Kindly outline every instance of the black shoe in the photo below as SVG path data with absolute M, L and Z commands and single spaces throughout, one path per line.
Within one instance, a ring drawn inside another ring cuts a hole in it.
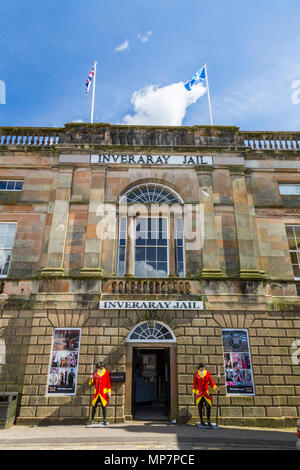
M 207 424 L 208 427 L 212 428 L 213 427 L 211 423 L 209 421 Z
M 206 426 L 206 425 L 202 420 L 200 424 L 202 425 L 200 426 Z

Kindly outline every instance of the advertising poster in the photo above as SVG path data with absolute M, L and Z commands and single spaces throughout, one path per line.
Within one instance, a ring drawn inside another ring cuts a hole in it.
M 50 363 L 50 368 L 47 386 L 47 395 L 75 395 L 76 390 L 79 356 L 80 340 L 81 330 L 73 328 L 56 328 L 54 332 Z
M 226 391 L 228 395 L 255 395 L 251 358 L 248 336 L 248 331 L 241 329 L 222 329 L 222 335 L 224 358 L 226 381 Z

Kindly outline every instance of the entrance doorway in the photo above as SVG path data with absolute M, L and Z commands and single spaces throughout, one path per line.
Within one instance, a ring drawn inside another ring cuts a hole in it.
M 170 418 L 170 348 L 154 348 L 156 349 L 138 347 L 134 347 L 132 361 L 132 415 L 134 420 L 166 420 Z

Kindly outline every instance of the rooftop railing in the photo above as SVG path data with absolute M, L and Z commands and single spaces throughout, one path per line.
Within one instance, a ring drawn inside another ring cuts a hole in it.
M 6 146 L 10 145 L 17 146 L 27 146 L 44 147 L 56 145 L 60 142 L 62 136 L 64 136 L 65 132 L 63 128 L 18 128 L 2 127 L 0 130 L 0 146 Z
M 241 131 L 236 127 L 215 126 L 167 127 L 143 126 L 129 126 L 102 124 L 66 124 L 64 128 L 14 127 L 0 127 L 0 148 L 4 146 L 52 147 L 62 144 L 69 146 L 83 145 L 126 146 L 183 147 L 206 147 L 245 148 L 256 151 L 300 151 L 300 132 L 263 132 Z
M 274 150 L 295 151 L 300 150 L 300 132 L 254 132 L 240 131 L 239 134 L 243 140 L 245 146 L 253 150 Z

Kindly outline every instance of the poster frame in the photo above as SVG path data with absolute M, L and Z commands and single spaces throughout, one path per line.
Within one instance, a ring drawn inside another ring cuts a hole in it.
M 222 344 L 223 358 L 224 368 L 225 388 L 226 392 L 226 396 L 231 397 L 256 396 L 255 395 L 255 387 L 253 370 L 253 366 L 251 350 L 249 338 L 249 333 L 248 329 L 242 328 L 221 328 Z M 231 331 L 236 332 L 234 331 L 245 332 L 247 335 L 247 340 L 248 350 L 247 354 L 250 356 L 251 372 L 252 379 L 253 393 L 245 393 L 241 392 L 237 393 L 233 393 L 227 392 L 228 387 L 226 381 L 226 374 L 225 355 L 229 352 L 224 350 L 223 335 L 223 331 Z
M 54 327 L 53 329 L 51 346 L 49 364 L 47 377 L 46 384 L 46 391 L 45 396 L 49 397 L 70 396 L 74 396 L 76 395 L 77 387 L 78 373 L 79 365 L 80 353 L 81 337 L 82 329 L 79 327 Z M 48 386 L 50 374 L 53 354 L 54 350 L 53 349 L 55 337 L 55 331 L 57 330 L 79 330 L 79 344 L 78 348 L 77 369 L 77 373 L 75 381 L 75 385 L 74 392 L 72 393 L 49 393 L 48 389 L 49 385 Z

